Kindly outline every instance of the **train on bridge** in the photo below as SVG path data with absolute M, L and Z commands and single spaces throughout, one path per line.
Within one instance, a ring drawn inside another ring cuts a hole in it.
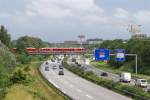
M 83 48 L 26 48 L 26 52 L 29 54 L 82 54 L 86 53 L 87 49 Z M 13 52 L 16 52 L 18 50 L 15 48 L 13 48 Z

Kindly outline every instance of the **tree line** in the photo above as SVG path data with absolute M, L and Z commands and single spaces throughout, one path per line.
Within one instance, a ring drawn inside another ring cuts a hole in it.
M 150 75 L 150 38 L 146 38 L 148 39 L 137 39 L 123 40 L 119 39 L 113 40 L 107 40 L 102 43 L 99 48 L 107 48 L 111 50 L 111 53 L 115 53 L 115 49 L 125 49 L 125 52 L 131 54 L 137 54 L 138 56 L 138 71 L 142 74 L 146 74 Z M 110 57 L 112 58 L 109 62 L 110 65 L 116 68 L 119 68 L 123 66 L 127 68 L 126 69 L 132 72 L 136 71 L 134 70 L 135 64 L 135 58 L 133 57 L 126 57 L 125 63 L 120 62 L 116 62 L 115 59 L 115 57 Z

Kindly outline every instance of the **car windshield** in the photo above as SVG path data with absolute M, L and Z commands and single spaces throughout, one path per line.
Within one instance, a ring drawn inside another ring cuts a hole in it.
M 147 82 L 147 80 L 141 80 L 141 82 Z

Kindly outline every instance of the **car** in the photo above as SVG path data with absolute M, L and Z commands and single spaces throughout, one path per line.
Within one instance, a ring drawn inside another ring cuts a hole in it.
M 75 62 L 75 64 L 78 64 L 78 62 Z
M 64 75 L 64 73 L 61 69 L 58 74 L 59 75 Z
M 102 71 L 101 76 L 108 76 L 108 73 L 104 72 L 103 73 Z
M 54 69 L 57 69 L 57 66 L 55 65 L 54 64 L 52 68 Z
M 81 64 L 76 64 L 80 67 L 81 67 Z
M 59 65 L 59 69 L 63 69 L 63 66 L 61 65 Z
M 50 63 L 46 62 L 45 61 L 45 65 L 48 65 Z
M 145 87 L 146 88 L 148 83 L 146 79 L 137 79 L 135 85 L 141 87 Z
M 45 68 L 45 71 L 49 71 L 49 67 L 47 65 Z
M 53 59 L 50 61 L 55 62 L 55 60 Z
M 72 58 L 72 62 L 76 62 L 76 59 L 74 58 Z

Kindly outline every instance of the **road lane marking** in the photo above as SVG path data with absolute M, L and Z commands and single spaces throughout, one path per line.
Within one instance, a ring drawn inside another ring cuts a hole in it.
M 93 99 L 93 97 L 87 94 L 86 96 L 91 99 Z

